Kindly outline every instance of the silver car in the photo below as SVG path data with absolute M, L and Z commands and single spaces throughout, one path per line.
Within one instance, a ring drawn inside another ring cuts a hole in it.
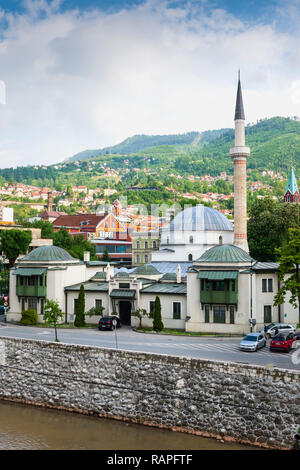
M 278 333 L 295 333 L 296 330 L 294 325 L 290 324 L 278 323 L 277 324 L 273 324 L 269 325 L 267 332 L 270 338 L 275 336 L 276 328 L 278 331 Z
M 256 351 L 261 348 L 265 346 L 266 346 L 266 339 L 263 334 L 264 333 L 260 332 L 258 333 L 250 333 L 246 335 L 240 343 L 240 350 L 249 351 Z

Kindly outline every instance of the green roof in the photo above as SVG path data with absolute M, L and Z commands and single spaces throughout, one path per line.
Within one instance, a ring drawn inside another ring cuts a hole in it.
M 285 194 L 286 194 L 288 190 L 293 196 L 296 192 L 299 192 L 298 189 L 297 181 L 295 175 L 294 170 L 292 167 L 291 169 L 285 189 Z
M 204 253 L 197 261 L 205 262 L 210 263 L 224 263 L 245 262 L 251 262 L 252 258 L 248 254 L 247 252 L 236 246 L 232 245 L 218 245 L 212 248 L 211 248 Z
M 28 254 L 22 258 L 22 262 L 25 261 L 74 261 L 75 259 L 65 250 L 59 247 L 51 245 L 43 246 L 37 248 L 33 250 Z
M 176 284 L 166 283 L 156 283 L 152 285 L 144 288 L 139 292 L 143 293 L 164 294 L 170 294 L 172 295 L 177 294 L 181 294 L 186 295 L 187 289 L 187 287 L 185 283 Z
M 83 284 L 85 292 L 91 291 L 94 292 L 107 292 L 108 290 L 108 283 L 103 282 L 101 283 L 93 282 L 87 281 L 89 282 L 75 284 L 75 285 L 68 286 L 63 289 L 66 291 L 79 291 L 82 284 Z
M 145 275 L 156 275 L 161 273 L 153 266 L 149 264 L 150 265 L 145 265 L 137 267 L 133 272 L 134 274 Z
M 200 279 L 217 280 L 232 279 L 236 279 L 238 276 L 238 272 L 236 271 L 200 271 L 197 277 Z
M 95 280 L 102 279 L 106 279 L 106 272 L 102 271 L 98 272 L 96 272 L 96 274 L 90 279 Z
M 134 290 L 126 289 L 113 289 L 110 294 L 111 297 L 114 298 L 127 298 L 131 299 L 135 297 L 136 291 Z
M 24 276 L 39 276 L 45 273 L 46 272 L 46 268 L 18 268 L 11 274 L 15 275 Z

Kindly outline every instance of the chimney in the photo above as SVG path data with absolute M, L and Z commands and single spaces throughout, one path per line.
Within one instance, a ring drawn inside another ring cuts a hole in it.
M 53 196 L 51 191 L 49 192 L 48 193 L 48 202 L 47 209 L 50 211 L 54 210 L 53 209 Z
M 178 263 L 177 270 L 177 283 L 181 283 L 181 268 L 179 264 Z
M 110 280 L 110 265 L 108 262 L 106 269 L 106 282 L 109 282 Z
M 90 251 L 85 251 L 84 254 L 84 262 L 89 262 L 90 260 Z

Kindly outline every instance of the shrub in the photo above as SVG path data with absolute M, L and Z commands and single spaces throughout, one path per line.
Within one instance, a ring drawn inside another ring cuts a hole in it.
M 91 317 L 92 316 L 103 316 L 104 307 L 96 308 L 97 307 L 93 307 L 85 314 Z
M 81 327 L 85 326 L 85 293 L 83 284 L 81 284 L 78 299 L 77 309 L 74 324 L 77 327 Z
M 160 300 L 158 296 L 156 296 L 154 307 L 153 320 L 153 330 L 158 331 L 162 331 L 164 327 L 162 320 L 161 313 L 161 305 Z
M 38 315 L 36 310 L 34 309 L 30 309 L 22 311 L 21 323 L 24 325 L 36 325 L 38 322 Z

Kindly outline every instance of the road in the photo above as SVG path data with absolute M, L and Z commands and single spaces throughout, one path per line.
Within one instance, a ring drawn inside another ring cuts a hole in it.
M 201 336 L 197 337 L 146 334 L 135 332 L 130 327 L 124 327 L 115 331 L 98 331 L 98 329 L 59 329 L 57 334 L 61 343 L 93 346 L 139 352 L 144 352 L 190 357 L 201 359 L 219 360 L 221 361 L 291 369 L 300 371 L 300 341 L 298 341 L 297 348 L 289 353 L 279 352 L 270 352 L 268 345 L 256 352 L 245 352 L 239 350 L 240 338 L 210 337 Z M 54 341 L 54 330 L 50 328 L 28 327 L 0 323 L 0 337 L 12 337 L 35 340 Z

